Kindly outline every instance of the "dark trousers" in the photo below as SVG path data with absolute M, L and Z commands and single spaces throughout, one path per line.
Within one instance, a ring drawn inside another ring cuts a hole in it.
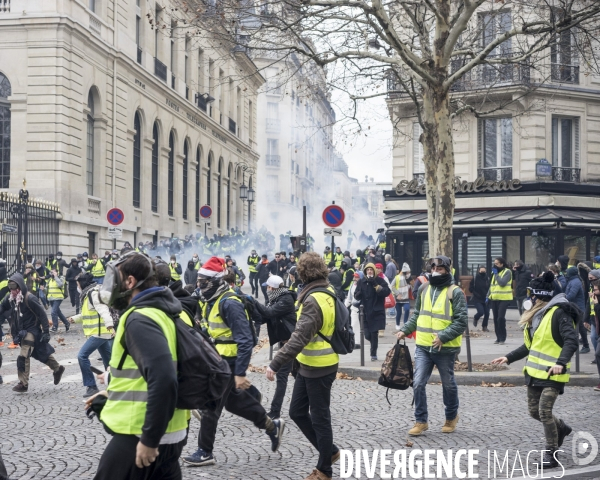
M 332 477 L 331 456 L 339 450 L 333 442 L 333 435 L 331 422 L 330 405 L 332 384 L 336 377 L 336 371 L 323 377 L 317 378 L 307 378 L 298 373 L 295 382 L 289 411 L 290 417 L 314 447 L 319 453 L 317 469 L 329 477 Z
M 258 272 L 250 272 L 249 275 L 249 279 L 252 292 L 252 294 L 256 294 L 256 296 L 259 292 L 258 279 Z
M 73 289 L 70 285 L 69 288 L 69 295 L 71 302 L 72 307 L 76 307 L 76 314 L 80 314 L 80 296 L 77 290 L 77 286 L 75 285 Z
M 267 287 L 261 285 L 261 289 L 264 297 L 265 303 L 265 304 L 268 303 Z
M 370 356 L 372 357 L 376 357 L 377 355 L 378 343 L 378 331 L 376 331 L 372 332 L 365 328 L 364 333 L 365 339 L 370 342 Z
M 293 364 L 293 360 L 287 363 L 282 365 L 276 374 L 276 390 L 272 400 L 270 410 L 278 416 L 281 412 L 281 410 L 287 387 L 290 372 L 291 372 Z
M 235 380 L 233 374 L 224 396 L 215 410 L 203 410 L 200 432 L 198 436 L 198 447 L 209 453 L 213 451 L 216 433 L 219 419 L 224 408 L 229 412 L 252 422 L 258 429 L 265 429 L 267 420 L 266 411 L 254 396 L 247 390 L 240 390 L 235 388 Z
M 175 444 L 160 445 L 158 458 L 149 466 L 141 469 L 135 465 L 136 449 L 139 440 L 138 436 L 115 434 L 108 444 L 100 460 L 94 480 L 180 480 L 182 475 L 179 463 L 179 458 L 186 441 Z
M 599 341 L 596 346 L 595 353 L 596 365 L 598 370 L 599 378 L 600 376 L 600 341 Z M 1 358 L 0 360 L 1 362 Z
M 585 348 L 589 348 L 589 344 L 588 335 L 587 337 L 588 332 L 585 326 L 583 321 L 582 321 L 578 323 L 578 328 L 581 340 L 582 340 L 582 346 Z
M 505 314 L 510 301 L 506 300 L 490 300 L 491 308 L 493 313 L 494 325 L 496 336 L 498 342 L 505 342 L 507 337 L 506 326 L 506 321 Z
M 476 324 L 483 315 L 483 320 L 481 325 L 483 329 L 487 328 L 488 324 L 490 309 L 489 303 L 483 302 L 474 302 L 474 306 L 477 312 L 474 316 L 474 324 Z

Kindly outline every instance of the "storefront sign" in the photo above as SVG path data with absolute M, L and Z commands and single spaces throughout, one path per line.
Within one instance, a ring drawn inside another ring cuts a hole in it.
M 190 121 L 201 128 L 205 130 L 207 129 L 206 125 L 202 122 L 195 116 L 191 115 L 191 114 L 186 112 L 187 117 L 189 121 Z
M 173 102 L 169 99 L 167 97 L 166 102 L 166 104 L 171 108 L 176 111 L 179 112 L 180 110 L 179 106 Z
M 458 176 L 455 177 L 454 186 L 455 193 L 472 193 L 493 192 L 512 191 L 519 190 L 522 186 L 519 179 L 504 180 L 498 181 L 487 180 L 483 177 L 478 177 L 474 182 L 468 182 L 463 180 Z M 426 195 L 426 186 L 423 182 L 421 185 L 417 179 L 412 180 L 403 180 L 396 186 L 395 191 L 398 196 L 406 195 Z
M 227 143 L 227 138 L 222 135 L 214 130 L 212 130 L 212 133 L 214 137 L 215 137 L 224 143 Z

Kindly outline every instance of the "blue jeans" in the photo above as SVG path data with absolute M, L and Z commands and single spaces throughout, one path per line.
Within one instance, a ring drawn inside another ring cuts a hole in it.
M 590 317 L 591 327 L 591 332 L 590 336 L 592 344 L 594 348 L 594 352 L 597 348 L 598 344 L 598 333 L 596 330 L 595 319 L 591 318 Z
M 83 385 L 87 387 L 95 387 L 96 385 L 95 377 L 90 368 L 91 364 L 88 357 L 96 350 L 100 353 L 105 369 L 108 367 L 111 356 L 113 341 L 113 339 L 105 339 L 92 336 L 88 338 L 81 348 L 78 354 L 78 360 L 82 374 L 83 380 Z
M 474 302 L 474 306 L 477 312 L 473 318 L 475 324 L 482 316 L 483 318 L 482 325 L 481 325 L 483 329 L 487 328 L 488 324 L 490 309 L 489 302 Z
M 454 368 L 455 354 L 431 352 L 422 348 L 417 346 L 415 352 L 415 363 L 413 387 L 414 392 L 415 412 L 415 416 L 416 422 L 423 423 L 427 423 L 428 419 L 427 401 L 426 394 L 426 386 L 435 364 L 441 377 L 443 392 L 443 400 L 445 408 L 445 416 L 447 420 L 452 420 L 456 418 L 459 405 L 458 390 L 454 375 Z
M 48 304 L 44 290 L 38 289 L 38 294 L 39 298 L 44 306 L 45 306 Z
M 94 281 L 99 285 L 102 285 L 103 283 L 104 277 L 94 277 Z
M 58 327 L 58 320 L 62 321 L 66 326 L 70 326 L 70 325 L 66 318 L 60 309 L 60 306 L 63 300 L 49 300 L 51 308 L 51 316 L 53 325 L 52 327 L 55 331 Z
M 404 325 L 408 322 L 410 310 L 410 303 L 408 302 L 406 303 L 396 303 L 395 307 L 396 311 L 396 325 L 400 327 L 400 322 L 402 315 L 402 311 L 404 311 Z

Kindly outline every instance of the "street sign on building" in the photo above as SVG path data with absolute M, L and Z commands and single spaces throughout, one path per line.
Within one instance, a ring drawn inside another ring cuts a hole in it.
M 211 217 L 212 213 L 212 209 L 209 205 L 205 205 L 200 208 L 200 216 L 205 219 L 209 219 Z
M 110 225 L 116 226 L 121 224 L 124 220 L 124 215 L 123 211 L 117 208 L 111 208 L 107 213 L 107 220 Z
M 536 177 L 539 179 L 552 179 L 552 166 L 545 158 L 541 158 L 536 164 Z
M 112 239 L 121 239 L 122 237 L 123 230 L 121 227 L 111 226 L 112 227 L 108 227 L 108 237 Z
M 340 228 L 325 228 L 324 231 L 324 235 L 327 236 L 342 236 L 342 229 Z
M 18 233 L 18 229 L 17 226 L 2 223 L 2 233 L 12 234 L 16 234 Z
M 341 226 L 345 219 L 345 215 L 344 210 L 339 206 L 334 204 L 326 207 L 323 212 L 322 217 L 325 224 L 330 227 L 337 227 Z

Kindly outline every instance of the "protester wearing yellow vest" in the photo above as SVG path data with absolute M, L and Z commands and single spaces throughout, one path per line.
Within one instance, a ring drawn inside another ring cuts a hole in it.
M 171 278 L 173 281 L 177 281 L 181 279 L 182 272 L 182 268 L 180 264 L 178 262 L 177 264 L 176 256 L 172 254 L 170 258 L 170 262 L 169 266 L 171 274 Z
M 251 287 L 251 294 L 257 298 L 259 292 L 258 279 L 258 266 L 260 259 L 257 254 L 256 250 L 252 250 L 250 255 L 247 259 L 247 263 L 249 271 L 249 279 Z
M 497 338 L 494 344 L 504 345 L 507 336 L 506 327 L 506 311 L 510 303 L 513 299 L 512 282 L 512 271 L 507 266 L 506 259 L 497 256 L 494 260 L 494 264 L 488 297 L 494 320 L 495 333 Z
M 296 269 L 296 276 L 300 277 L 304 286 L 298 298 L 297 325 L 288 342 L 280 348 L 267 370 L 266 375 L 268 380 L 273 381 L 277 373 L 283 366 L 297 358 L 299 365 L 289 410 L 290 417 L 319 453 L 319 458 L 315 469 L 308 479 L 315 480 L 332 478 L 332 463 L 338 460 L 340 456 L 339 448 L 334 444 L 330 413 L 331 389 L 337 373 L 339 358 L 333 351 L 330 344 L 320 336 L 329 337 L 333 334 L 335 327 L 335 306 L 334 299 L 326 293 L 314 292 L 316 288 L 328 288 L 328 270 L 321 256 L 315 252 L 307 252 L 300 257 Z
M 431 276 L 429 281 L 420 286 L 417 294 L 414 312 L 408 323 L 403 326 L 397 336 L 400 340 L 416 331 L 415 367 L 413 385 L 416 423 L 408 433 L 413 436 L 420 435 L 429 428 L 426 392 L 426 386 L 435 365 L 438 370 L 442 383 L 446 420 L 441 433 L 450 433 L 455 430 L 459 419 L 458 410 L 459 405 L 458 390 L 454 376 L 454 363 L 461 346 L 462 335 L 468 325 L 468 312 L 465 296 L 461 289 L 453 284 L 450 259 L 444 256 L 436 256 L 431 261 Z
M 181 304 L 166 287 L 158 287 L 152 265 L 147 257 L 137 252 L 131 251 L 115 262 L 115 274 L 121 279 L 116 284 L 121 288 L 118 298 L 109 294 L 115 285 L 104 285 L 101 290 L 101 297 L 117 310 L 124 310 L 116 332 L 110 363 L 110 381 L 106 392 L 100 392 L 108 398 L 99 418 L 114 434 L 100 460 L 95 480 L 109 480 L 181 478 L 179 459 L 187 434 L 189 411 L 175 408 L 177 397 L 177 337 L 172 317 L 181 313 Z M 106 292 L 111 296 L 110 301 L 103 296 Z
M 323 256 L 323 260 L 328 267 L 329 263 L 333 260 L 333 252 L 332 252 L 330 247 L 328 245 L 325 249 Z
M 218 352 L 228 363 L 233 374 L 227 390 L 215 410 L 203 411 L 197 451 L 182 459 L 188 466 L 200 466 L 211 465 L 215 463 L 213 452 L 219 419 L 224 408 L 230 412 L 254 423 L 257 428 L 265 430 L 271 441 L 271 449 L 274 453 L 279 448 L 286 423 L 282 419 L 272 420 L 260 402 L 262 396 L 256 387 L 252 386 L 246 375 L 255 341 L 252 325 L 242 302 L 230 288 L 224 277 L 227 272 L 224 258 L 212 257 L 198 270 L 198 284 L 203 302 L 202 313 L 208 324 L 208 333 L 214 340 Z
M 102 284 L 106 273 L 105 268 L 105 264 L 103 259 L 99 259 L 97 254 L 93 254 L 91 259 L 84 268 L 87 271 L 91 272 L 94 278 L 94 281 L 99 284 Z
M 106 370 L 109 365 L 112 347 L 114 332 L 113 328 L 114 322 L 108 306 L 101 303 L 99 296 L 99 287 L 91 273 L 87 272 L 77 277 L 77 292 L 80 296 L 81 302 L 81 313 L 70 318 L 69 321 L 76 323 L 82 322 L 83 332 L 87 339 L 80 349 L 77 357 L 82 374 L 83 381 L 86 391 L 83 397 L 87 398 L 99 392 L 94 376 L 90 369 L 91 364 L 89 358 L 94 351 L 98 350 Z
M 527 357 L 526 363 L 523 369 L 527 386 L 527 398 L 530 416 L 543 424 L 546 443 L 543 454 L 543 469 L 558 467 L 558 450 L 572 430 L 564 421 L 554 416 L 553 411 L 554 404 L 569 380 L 571 358 L 578 348 L 577 324 L 582 313 L 574 303 L 570 303 L 565 294 L 561 293 L 553 297 L 554 283 L 554 272 L 546 272 L 542 277 L 538 277 L 530 282 L 528 290 L 529 301 L 518 325 L 524 329 L 524 344 L 503 357 L 492 360 L 493 364 L 512 363 Z
M 65 281 L 65 277 L 59 276 L 57 270 L 52 270 L 46 284 L 46 296 L 51 308 L 51 316 L 53 325 L 51 329 L 53 332 L 57 332 L 58 328 L 59 320 L 64 324 L 66 332 L 70 329 L 70 323 L 61 311 L 60 306 L 65 297 L 64 298 Z
M 333 256 L 333 260 L 335 261 L 335 267 L 339 269 L 344 259 L 344 255 L 340 247 L 336 247 L 336 250 Z

